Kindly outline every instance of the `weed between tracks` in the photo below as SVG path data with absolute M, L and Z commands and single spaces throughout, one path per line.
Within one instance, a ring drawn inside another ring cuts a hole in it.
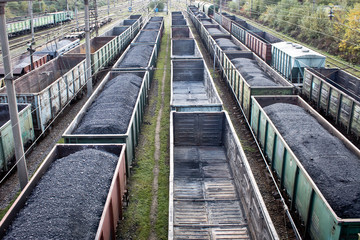
M 148 239 L 151 230 L 150 219 L 150 214 L 152 199 L 152 189 L 154 162 L 156 121 L 161 105 L 161 101 L 162 91 L 161 93 L 163 71 L 166 71 L 163 109 L 161 119 L 159 171 L 158 182 L 158 194 L 157 198 L 158 202 L 156 221 L 155 228 L 157 239 L 167 239 L 168 225 L 168 202 L 169 154 L 169 139 L 170 85 L 170 57 L 166 53 L 166 43 L 169 36 L 168 19 L 166 19 L 166 23 L 161 43 L 160 53 L 158 58 L 157 67 L 153 80 L 152 87 L 157 87 L 157 93 L 150 94 L 149 103 L 143 120 L 149 124 L 143 124 L 141 130 L 141 135 L 138 147 L 136 149 L 136 158 L 128 186 L 130 198 L 129 204 L 124 213 L 124 219 L 119 223 L 117 239 Z M 167 65 L 165 70 L 165 60 Z M 155 109 L 153 113 L 151 109 Z

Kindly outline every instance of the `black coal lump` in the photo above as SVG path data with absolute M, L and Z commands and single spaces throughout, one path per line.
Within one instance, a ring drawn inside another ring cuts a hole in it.
M 110 80 L 104 87 L 102 91 L 90 106 L 78 125 L 73 134 L 125 134 L 127 130 L 138 95 L 140 87 L 142 83 L 142 78 L 134 74 L 128 73 L 126 74 L 120 75 Z
M 116 155 L 106 152 L 94 149 L 84 149 L 53 162 L 49 169 L 43 176 L 31 193 L 25 205 L 20 211 L 8 230 L 4 239 L 94 239 L 100 220 L 118 158 Z
M 116 67 L 121 68 L 130 68 L 143 67 L 147 67 L 154 47 L 154 45 L 143 45 L 139 44 L 141 45 L 135 45 L 130 48 L 123 59 Z
M 278 86 L 279 84 L 277 83 L 262 70 L 259 66 L 256 61 L 251 59 L 245 58 L 235 58 L 231 60 L 232 62 L 239 71 L 241 74 L 243 76 L 250 86 Z
M 219 38 L 215 40 L 222 50 L 241 50 L 241 48 L 235 44 L 229 39 L 225 38 Z
M 339 217 L 344 218 L 360 218 L 360 179 L 359 175 L 360 163 L 360 159 L 353 153 L 336 137 L 331 134 L 319 124 L 319 122 L 302 108 L 296 105 L 281 103 L 277 103 L 264 107 L 264 110 L 275 125 L 289 146 L 300 161 L 330 205 Z
M 148 22 L 144 28 L 145 29 L 160 29 L 161 25 L 161 22 Z
M 158 34 L 158 31 L 141 31 L 138 38 L 137 38 L 136 42 L 155 42 Z

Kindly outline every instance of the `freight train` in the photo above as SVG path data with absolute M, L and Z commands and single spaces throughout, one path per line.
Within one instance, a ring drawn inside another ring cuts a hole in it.
M 138 35 L 127 48 L 87 101 L 63 135 L 65 144 L 57 144 L 50 153 L 6 215 L 0 223 L 0 237 L 6 238 L 26 238 L 33 237 L 38 238 L 58 236 L 65 239 L 71 238 L 110 239 L 114 238 L 118 220 L 122 218 L 122 207 L 125 200 L 127 179 L 134 156 L 134 150 L 137 143 L 151 81 L 159 49 L 158 44 L 161 40 L 163 28 L 163 18 L 158 21 L 149 21 L 139 33 L 134 32 L 134 37 Z M 144 29 L 151 23 L 156 23 L 157 28 L 150 30 Z M 54 209 L 52 211 L 38 211 L 38 207 Z M 41 227 L 41 223 L 50 221 L 47 228 Z M 53 181 L 59 183 L 56 187 L 47 185 Z M 22 213 L 29 213 L 30 218 L 22 217 Z M 135 21 L 139 28 L 144 23 Z M 109 33 L 119 32 L 113 29 Z M 142 19 L 140 15 L 137 20 Z
M 59 12 L 49 13 L 42 16 L 37 16 L 33 18 L 33 23 L 34 29 L 38 29 L 45 28 L 61 24 L 62 23 L 70 21 L 74 18 L 74 12 L 72 11 L 61 11 Z M 9 37 L 11 37 L 25 34 L 30 32 L 31 30 L 31 20 L 29 19 L 25 19 L 23 20 L 18 21 L 11 22 L 11 21 L 6 24 L 6 29 Z
M 216 53 L 216 44 L 221 50 L 221 44 L 216 41 L 216 35 L 225 36 L 223 28 L 221 32 L 209 31 L 211 28 L 219 30 L 221 26 L 207 25 L 203 23 L 204 15 L 198 13 L 198 8 L 194 6 L 188 6 L 188 13 L 208 51 L 213 55 L 218 68 L 243 112 L 252 130 L 271 169 L 277 177 L 280 187 L 287 197 L 289 207 L 301 222 L 302 236 L 307 239 L 357 239 L 360 232 L 360 216 L 358 199 L 359 181 L 357 172 L 360 168 L 360 151 L 345 137 L 298 95 L 290 95 L 297 93 L 305 96 L 323 113 L 345 127 L 349 133 L 357 134 L 359 121 L 357 96 L 359 89 L 360 80 L 340 70 L 322 68 L 325 58 L 296 45 L 280 41 L 272 44 L 271 64 L 276 60 L 281 67 L 265 64 L 270 62 L 267 57 L 260 52 L 260 48 L 253 49 L 249 41 L 246 45 L 246 39 L 253 41 L 262 41 L 247 37 L 252 32 L 238 31 L 240 21 L 233 18 L 231 25 L 225 20 L 230 18 L 226 14 L 221 16 L 215 12 L 215 19 L 220 19 L 224 29 L 228 29 L 233 32 L 236 37 L 250 49 L 257 51 L 257 55 L 247 52 L 242 49 L 234 49 L 230 51 L 222 49 L 222 53 Z M 315 63 L 316 68 L 306 65 L 298 65 L 302 61 L 302 56 Z M 298 78 L 303 82 L 303 88 L 301 93 L 292 83 L 298 84 Z M 289 78 L 289 73 L 298 71 L 293 78 Z M 288 52 L 289 46 L 297 50 Z M 234 40 L 232 47 L 236 46 Z M 211 19 L 207 22 L 213 23 Z M 277 51 L 283 47 L 282 51 Z
M 228 115 L 222 108 L 222 102 L 218 94 L 209 71 L 199 50 L 190 28 L 186 25 L 179 26 L 177 21 L 172 21 L 171 76 L 171 85 L 170 150 L 170 159 L 169 222 L 168 239 L 246 239 L 250 238 L 259 239 L 279 239 L 276 231 L 270 218 L 251 171 L 244 153 Z M 180 13 L 176 12 L 172 14 L 172 20 L 180 20 L 185 17 Z
M 71 100 L 81 97 L 86 84 L 85 69 L 86 71 L 85 56 L 85 43 L 59 56 L 15 80 L 16 99 L 19 104 L 31 104 L 32 127 L 27 128 L 28 131 L 34 131 L 35 133 L 30 140 L 25 138 L 30 134 L 23 133 L 23 141 L 26 145 L 35 139 L 35 136 L 39 136 L 45 132 L 53 121 L 63 110 L 68 105 Z M 134 15 L 130 21 L 124 20 L 122 27 L 122 31 L 115 31 L 113 36 L 101 37 L 96 37 L 91 40 L 93 45 L 91 49 L 92 73 L 93 77 L 100 71 L 115 61 L 118 56 L 124 51 L 131 41 L 140 30 L 143 23 L 141 15 Z M 14 145 L 9 142 L 9 144 L 1 145 L 1 152 L 10 152 L 10 154 L 0 154 L 0 172 L 2 176 L 10 167 L 14 161 Z M 0 88 L 0 103 L 7 103 L 6 87 Z M 56 48 L 52 53 L 56 55 L 58 50 L 62 50 L 62 48 Z

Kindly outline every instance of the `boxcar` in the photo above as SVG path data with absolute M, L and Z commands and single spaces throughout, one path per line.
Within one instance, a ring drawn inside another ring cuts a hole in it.
M 300 45 L 289 42 L 280 42 L 272 44 L 272 66 L 289 81 L 295 83 L 302 84 L 304 73 L 304 67 L 323 68 L 325 65 L 326 57 L 314 51 Z
M 15 151 L 14 140 L 12 130 L 12 126 L 10 120 L 10 116 L 8 104 L 0 104 L 0 125 L 1 123 L 0 130 L 0 172 L 7 172 L 12 161 L 15 157 Z M 26 146 L 33 141 L 34 141 L 35 137 L 32 119 L 31 110 L 31 105 L 27 104 L 18 104 L 19 120 L 21 132 L 22 139 L 24 146 Z
M 316 108 L 325 114 L 325 116 L 330 116 L 338 124 L 342 125 L 347 129 L 347 133 L 353 133 L 359 140 L 360 134 L 360 79 L 339 69 L 327 69 L 323 68 L 319 69 L 313 69 L 305 68 L 302 94 L 311 102 L 315 104 Z
M 169 180 L 170 184 L 169 197 L 169 239 L 262 239 L 266 240 L 279 239 L 260 193 L 246 157 L 227 113 L 223 112 L 211 113 L 186 113 L 172 112 L 170 123 L 170 175 Z
M 26 239 L 32 238 L 44 238 L 43 234 L 47 234 L 47 238 L 52 238 L 61 236 L 66 239 L 73 238 L 80 238 L 76 233 L 82 232 L 79 230 L 70 232 L 66 230 L 69 228 L 68 224 L 62 224 L 65 218 L 72 227 L 81 229 L 85 227 L 79 223 L 90 222 L 94 228 L 87 223 L 86 234 L 81 236 L 92 236 L 96 239 L 111 239 L 116 233 L 116 228 L 118 220 L 122 218 L 123 197 L 126 190 L 125 145 L 121 144 L 112 144 L 114 145 L 100 144 L 83 145 L 77 144 L 57 144 L 48 155 L 35 174 L 17 198 L 0 223 L 0 237 L 14 237 Z M 52 168 L 56 164 L 60 164 L 64 169 L 59 170 L 71 172 L 71 176 L 51 173 Z M 23 225 L 17 221 L 18 215 L 25 209 L 33 214 L 22 217 Z M 91 151 L 96 154 L 79 160 L 79 155 L 85 151 Z M 106 177 L 98 176 L 97 172 L 101 172 L 103 166 L 108 167 L 105 169 L 110 169 Z M 51 205 L 52 191 L 58 194 L 63 190 L 61 197 L 56 195 L 56 204 Z M 53 178 L 57 183 L 46 189 L 44 186 L 49 186 L 43 181 L 51 181 Z M 49 208 L 45 211 L 39 211 L 35 212 L 34 207 L 40 207 Z M 46 198 L 46 203 L 43 202 L 39 204 L 35 200 Z M 82 169 L 73 168 L 74 165 L 82 166 Z M 84 179 L 93 179 L 91 184 Z M 46 216 L 49 211 L 54 214 L 51 216 Z M 46 230 L 39 228 L 44 228 L 43 223 L 46 222 Z M 93 184 L 98 190 L 93 191 L 94 187 L 90 185 Z M 99 211 L 90 211 L 97 208 Z M 66 158 L 67 161 L 59 161 Z M 31 202 L 27 199 L 35 199 Z M 110 165 L 110 160 L 109 155 L 112 159 Z M 71 162 L 71 164 L 66 164 L 66 162 Z M 83 199 L 86 194 L 87 199 Z M 36 221 L 31 218 L 35 217 Z M 6 232 L 9 228 L 10 232 Z M 88 213 L 86 216 L 84 212 Z
M 279 178 L 280 184 L 290 198 L 290 208 L 297 211 L 305 227 L 304 239 L 332 239 L 336 240 L 345 239 L 357 239 L 360 228 L 359 203 L 358 201 L 359 185 L 358 171 L 360 163 L 360 151 L 303 100 L 298 96 L 257 96 L 252 98 L 252 111 L 251 126 L 266 155 L 271 166 Z M 291 111 L 287 110 L 291 107 Z

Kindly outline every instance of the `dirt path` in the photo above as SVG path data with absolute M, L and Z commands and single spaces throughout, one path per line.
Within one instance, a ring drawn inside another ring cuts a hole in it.
M 157 202 L 158 194 L 158 183 L 159 169 L 160 147 L 160 141 L 161 121 L 164 103 L 165 85 L 166 76 L 166 72 L 169 54 L 168 55 L 169 47 L 169 35 L 166 40 L 166 57 L 164 66 L 164 70 L 162 78 L 161 97 L 161 101 L 160 108 L 158 114 L 156 123 L 155 138 L 155 146 L 154 159 L 155 165 L 153 171 L 154 177 L 152 187 L 152 201 L 150 215 L 151 230 L 149 240 L 156 240 L 157 238 L 156 234 L 155 227 L 157 216 L 157 212 L 158 200 Z

